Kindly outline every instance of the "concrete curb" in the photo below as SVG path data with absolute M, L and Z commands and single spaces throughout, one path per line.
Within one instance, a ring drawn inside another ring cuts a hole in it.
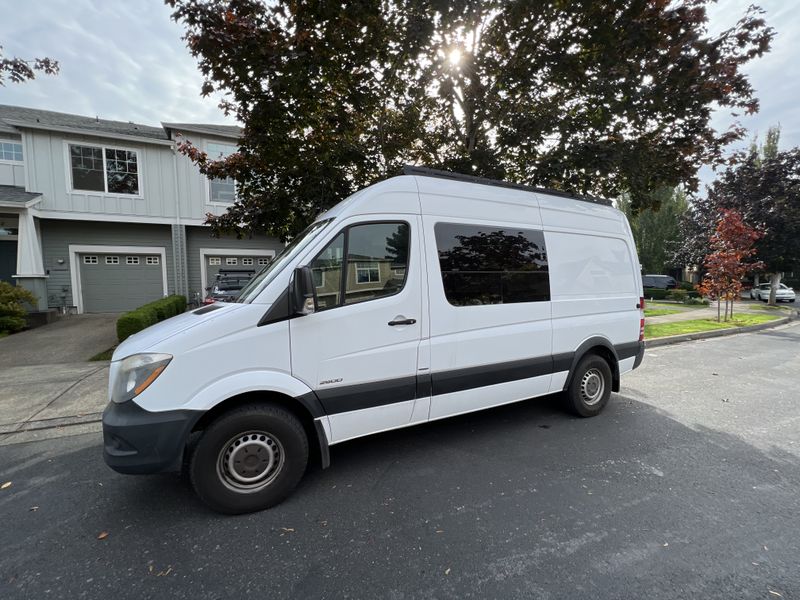
M 736 327 L 711 331 L 662 337 L 649 340 L 645 340 L 645 348 L 651 348 L 679 343 L 688 341 L 713 338 L 758 331 L 773 328 L 790 323 L 794 318 L 790 316 L 759 324 L 742 327 Z

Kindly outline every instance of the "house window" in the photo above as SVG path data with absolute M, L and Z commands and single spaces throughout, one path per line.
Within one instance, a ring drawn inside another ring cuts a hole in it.
M 106 256 L 105 259 L 105 263 L 110 265 L 115 264 L 119 264 L 119 257 L 117 256 Z
M 158 256 L 147 256 L 146 259 L 146 264 L 149 265 L 158 265 L 160 262 L 160 257 Z
M 370 283 L 380 283 L 380 271 L 378 263 L 357 263 L 356 270 L 357 283 L 361 284 Z
M 139 188 L 138 153 L 133 151 L 92 146 L 86 146 L 70 144 L 69 149 L 73 190 L 101 192 L 113 194 L 132 195 L 139 195 Z
M 234 179 L 230 178 L 222 179 L 209 179 L 209 186 L 210 202 L 230 204 L 235 201 L 236 193 L 236 184 Z M 206 147 L 209 159 L 216 160 L 221 160 L 237 152 L 238 148 L 233 144 L 213 143 L 209 142 Z
M 227 257 L 225 263 L 230 266 L 231 265 L 237 265 L 238 261 L 237 257 Z
M 140 261 L 138 256 L 127 256 L 126 259 L 126 264 L 129 265 L 138 265 Z
M 221 258 L 219 257 L 209 257 L 208 262 L 210 266 L 217 266 L 221 265 Z
M 269 258 L 258 258 L 257 260 L 257 264 L 260 266 L 265 266 L 269 264 L 270 260 Z
M 98 257 L 94 255 L 84 255 L 83 260 L 84 264 L 98 264 Z
M 245 266 L 252 266 L 254 263 L 254 259 L 252 258 L 242 258 L 242 265 Z
M 14 142 L 0 141 L 0 160 L 8 161 L 23 162 L 23 152 L 21 143 Z

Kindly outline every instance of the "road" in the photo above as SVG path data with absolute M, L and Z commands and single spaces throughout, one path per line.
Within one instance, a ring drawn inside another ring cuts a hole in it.
M 623 388 L 600 417 L 583 421 L 562 413 L 555 398 L 540 399 L 352 442 L 332 448 L 332 469 L 312 468 L 292 498 L 269 512 L 226 518 L 206 511 L 179 476 L 124 477 L 109 471 L 102 462 L 98 434 L 87 434 L 0 447 L 0 480 L 13 482 L 0 495 L 0 598 L 14 598 L 393 598 L 649 598 L 800 598 L 800 400 L 800 324 L 779 329 L 653 349 L 639 370 L 623 378 Z

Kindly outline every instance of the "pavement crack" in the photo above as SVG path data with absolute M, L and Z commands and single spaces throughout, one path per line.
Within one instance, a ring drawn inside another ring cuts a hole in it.
M 35 421 L 37 416 L 48 409 L 58 400 L 81 383 L 93 375 L 101 371 L 107 367 L 107 365 L 103 365 L 86 374 L 78 379 L 57 395 L 43 407 L 18 424 L 17 425 L 13 432 L 21 431 L 25 425 Z

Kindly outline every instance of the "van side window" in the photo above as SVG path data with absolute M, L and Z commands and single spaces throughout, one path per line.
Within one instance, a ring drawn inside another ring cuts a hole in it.
M 535 230 L 447 223 L 437 223 L 434 228 L 445 295 L 449 303 L 455 306 L 465 306 L 550 301 L 550 289 L 547 257 L 543 232 Z
M 407 274 L 410 230 L 407 223 L 383 222 L 351 226 L 337 236 L 310 264 L 315 283 L 317 298 L 317 310 L 326 310 L 343 304 L 351 304 L 393 295 L 403 288 Z M 347 257 L 345 270 L 343 266 L 345 252 Z M 346 272 L 346 279 L 342 279 L 343 272 Z

